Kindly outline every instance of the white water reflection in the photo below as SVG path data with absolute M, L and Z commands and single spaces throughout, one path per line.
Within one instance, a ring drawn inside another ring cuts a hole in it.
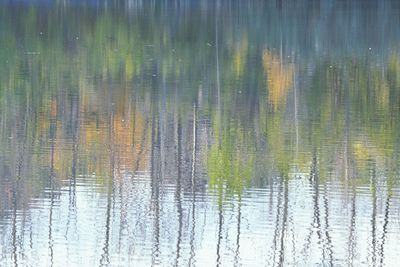
M 192 195 L 176 195 L 177 188 L 170 184 L 160 185 L 158 198 L 153 198 L 151 180 L 148 172 L 133 176 L 123 175 L 107 193 L 92 186 L 95 176 L 77 176 L 75 186 L 64 186 L 59 190 L 46 190 L 41 198 L 31 200 L 26 211 L 8 214 L 1 227 L 3 242 L 13 245 L 3 248 L 1 265 L 46 266 L 95 266 L 99 265 L 126 266 L 132 265 L 149 266 L 155 264 L 208 266 L 219 262 L 222 266 L 247 265 L 259 266 L 266 265 L 270 266 L 283 262 L 288 265 L 317 265 L 321 264 L 338 266 L 383 264 L 394 267 L 399 259 L 400 239 L 398 214 L 399 198 L 383 194 L 371 200 L 370 188 L 344 189 L 334 182 L 316 187 L 305 177 L 292 180 L 287 185 L 275 183 L 268 189 L 247 190 L 238 197 L 234 197 L 219 204 L 219 198 L 210 190 Z

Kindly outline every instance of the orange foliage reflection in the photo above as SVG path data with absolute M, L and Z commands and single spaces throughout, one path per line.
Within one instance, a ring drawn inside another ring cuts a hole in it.
M 289 91 L 293 84 L 293 65 L 291 64 L 284 65 L 281 58 L 265 49 L 262 56 L 263 66 L 267 78 L 268 94 L 268 98 L 275 112 L 280 106 L 285 105 L 287 95 Z

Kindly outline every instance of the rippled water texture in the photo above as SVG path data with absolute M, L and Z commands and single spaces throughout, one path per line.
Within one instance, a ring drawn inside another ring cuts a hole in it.
M 0 266 L 9 266 L 333 266 L 399 266 L 400 254 L 400 4 L 396 1 L 188 1 L 31 1 L 0 1 Z

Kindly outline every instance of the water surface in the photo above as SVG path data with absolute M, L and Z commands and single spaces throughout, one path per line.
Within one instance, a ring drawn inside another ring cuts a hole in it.
M 213 1 L 40 1 L 1 1 L 0 9 L 0 266 L 361 266 L 396 266 L 400 259 L 400 27 L 400 10 L 397 1 L 214 1 Z

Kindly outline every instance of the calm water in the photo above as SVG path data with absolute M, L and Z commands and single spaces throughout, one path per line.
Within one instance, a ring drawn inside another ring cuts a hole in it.
M 0 1 L 0 266 L 367 266 L 398 266 L 400 254 L 400 4 L 395 1 L 108 1 L 18 1 Z

